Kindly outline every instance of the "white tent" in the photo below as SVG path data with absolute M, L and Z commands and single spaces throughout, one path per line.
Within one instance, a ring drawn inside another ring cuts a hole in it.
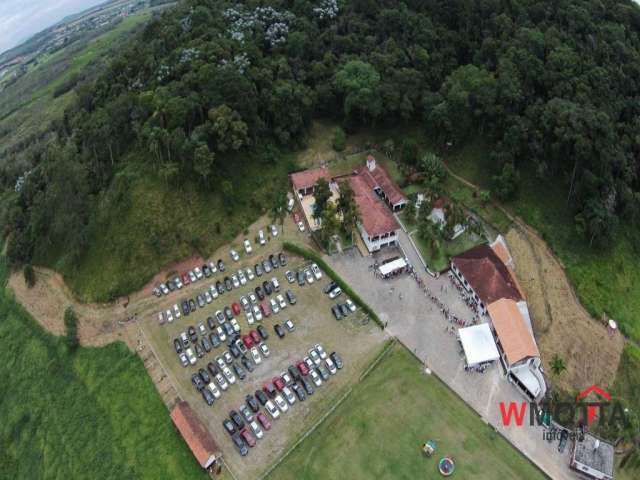
M 496 361 L 499 357 L 499 353 L 492 333 L 488 323 L 481 324 L 459 329 L 458 332 L 459 338 L 464 350 L 468 366 L 474 366 L 485 362 Z
M 390 262 L 380 265 L 378 269 L 380 274 L 384 276 L 406 267 L 407 263 L 404 258 L 399 258 Z

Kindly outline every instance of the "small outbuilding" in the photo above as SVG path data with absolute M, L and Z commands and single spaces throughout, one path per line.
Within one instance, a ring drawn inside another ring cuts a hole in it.
M 180 401 L 175 405 L 170 414 L 173 422 L 202 468 L 208 469 L 215 465 L 217 459 L 221 457 L 220 449 L 207 429 L 186 401 Z
M 602 440 L 589 433 L 585 433 L 582 439 L 576 440 L 574 444 L 571 458 L 570 467 L 574 470 L 589 478 L 601 480 L 613 480 L 614 476 L 614 470 L 615 454 L 613 445 Z

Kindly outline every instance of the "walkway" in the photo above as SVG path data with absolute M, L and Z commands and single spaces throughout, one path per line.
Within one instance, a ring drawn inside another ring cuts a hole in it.
M 483 374 L 466 372 L 458 344 L 454 336 L 446 331 L 450 324 L 445 320 L 437 307 L 428 300 L 411 277 L 404 276 L 391 280 L 377 280 L 369 268 L 375 259 L 370 257 L 362 258 L 355 250 L 340 256 L 325 257 L 332 266 L 378 314 L 383 322 L 388 322 L 387 330 L 403 343 L 452 389 L 459 395 L 488 423 L 494 427 L 519 450 L 553 479 L 576 479 L 575 474 L 569 470 L 569 445 L 562 456 L 557 450 L 557 442 L 549 443 L 543 439 L 543 430 L 538 427 L 502 427 L 499 403 L 514 401 L 520 404 L 524 399 L 502 375 L 497 365 L 489 369 Z M 441 300 L 448 305 L 451 312 L 461 318 L 471 318 L 471 313 L 456 291 L 450 284 L 447 276 L 436 279 L 426 274 L 422 268 L 416 268 L 429 289 L 440 296 Z M 406 235 L 402 231 L 400 242 L 413 266 L 420 265 L 416 252 L 408 245 Z M 369 276 L 370 281 L 362 281 Z M 446 286 L 448 291 L 440 291 Z

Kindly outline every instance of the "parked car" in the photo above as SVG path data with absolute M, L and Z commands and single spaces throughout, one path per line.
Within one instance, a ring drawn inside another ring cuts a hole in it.
M 207 387 L 214 397 L 216 399 L 220 398 L 221 394 L 220 390 L 219 390 L 213 382 L 210 382 L 207 386 Z
M 295 281 L 295 276 L 292 271 L 288 270 L 285 272 L 285 276 L 288 282 L 290 283 L 294 283 Z
M 202 368 L 201 367 L 198 371 L 198 373 L 202 379 L 205 384 L 206 384 L 210 383 L 211 379 L 206 369 Z
M 175 340 L 174 338 L 174 348 L 177 354 L 179 354 L 183 352 L 183 347 L 181 342 L 180 339 L 176 338 Z
M 216 287 L 216 289 L 219 295 L 221 295 L 225 292 L 225 288 L 224 284 L 220 281 L 218 280 L 215 285 Z
M 345 303 L 350 312 L 355 312 L 356 310 L 356 306 L 352 300 L 347 298 Z
M 335 375 L 337 372 L 337 368 L 333 361 L 329 358 L 328 358 L 324 360 L 327 369 L 331 375 Z
M 262 229 L 258 231 L 258 236 L 257 234 L 258 241 L 261 246 L 264 246 L 266 243 L 266 239 L 263 231 Z
M 316 366 L 320 365 L 321 361 L 321 360 L 320 356 L 316 350 L 312 348 L 312 349 L 309 350 L 309 358 L 311 358 L 311 359 Z
M 345 302 L 342 304 L 337 304 L 337 306 L 343 316 L 344 317 L 348 316 L 351 312 Z
M 272 378 L 272 382 L 278 391 L 282 391 L 285 386 L 285 384 L 281 377 L 277 376 L 276 376 Z
M 263 391 L 269 398 L 273 398 L 276 394 L 277 392 L 275 387 L 272 383 L 268 383 L 263 386 Z
M 264 435 L 264 434 L 257 421 L 255 420 L 251 422 L 250 422 L 249 426 L 250 426 L 252 432 L 258 440 L 262 439 Z
M 268 259 L 273 269 L 279 268 L 279 262 L 277 256 L 273 254 L 269 255 Z
M 203 397 L 208 406 L 212 406 L 215 400 L 214 396 L 213 395 L 209 389 L 205 388 L 201 390 L 201 394 Z
M 315 263 L 313 263 L 310 268 L 314 276 L 315 280 L 319 280 L 322 278 L 322 274 L 317 264 Z
M 187 357 L 186 353 L 180 353 L 179 356 L 180 361 L 183 367 L 187 367 L 189 364 L 189 360 Z
M 318 343 L 319 344 L 314 345 L 314 348 L 322 360 L 325 360 L 329 357 L 328 356 L 322 345 Z
M 219 271 L 222 272 L 226 271 L 225 270 L 225 265 L 222 259 L 219 259 L 217 262 L 217 266 Z
M 292 291 L 288 289 L 285 293 L 288 301 L 290 305 L 295 305 L 297 301 L 297 299 L 295 295 Z
M 321 364 L 316 367 L 317 374 L 318 373 L 323 381 L 327 381 L 329 379 L 330 375 L 330 374 L 326 367 L 322 364 Z
M 296 364 L 301 376 L 305 376 L 309 374 L 309 369 L 305 362 L 303 361 L 301 361 Z
M 268 347 L 266 343 L 263 342 L 259 344 L 259 347 L 260 351 L 264 357 L 268 357 L 270 354 L 269 348 Z
M 252 359 L 256 365 L 261 363 L 262 359 L 258 349 L 258 347 L 254 346 L 250 349 Z
M 240 298 L 240 302 L 242 309 L 246 312 L 251 310 L 251 303 L 247 297 L 245 296 L 241 296 Z
M 309 373 L 311 379 L 315 385 L 317 387 L 321 386 L 322 382 L 322 379 L 321 379 L 319 374 L 318 373 L 315 369 L 311 369 Z
M 243 355 L 241 358 L 241 362 L 244 367 L 248 372 L 252 372 L 254 369 L 254 367 L 251 361 L 246 355 Z
M 280 415 L 280 411 L 276 406 L 271 400 L 268 400 L 266 404 L 264 405 L 266 410 L 270 414 L 273 419 L 277 419 Z
M 337 304 L 331 307 L 331 309 L 332 313 L 336 319 L 337 320 L 341 320 L 343 317 L 340 309 Z
M 278 394 L 274 397 L 274 401 L 278 408 L 284 413 L 288 411 L 289 407 L 287 403 L 280 394 Z
M 225 430 L 230 435 L 232 435 L 236 433 L 236 427 L 234 423 L 229 419 L 225 418 L 222 423 Z
M 240 286 L 240 282 L 238 278 L 237 274 L 232 274 L 231 279 L 232 283 L 234 288 L 239 288 Z
M 281 325 L 277 324 L 274 325 L 274 330 L 276 334 L 279 338 L 284 338 L 285 334 L 285 332 Z
M 216 381 L 218 385 L 222 391 L 226 391 L 229 385 L 228 383 L 222 374 L 218 373 L 215 377 Z
M 181 277 L 181 279 L 183 283 L 185 286 L 190 284 L 192 282 L 188 273 L 183 273 Z
M 263 273 L 262 266 L 258 263 L 254 265 L 254 270 L 257 277 L 263 276 L 262 275 Z
M 237 278 L 238 276 L 239 281 L 242 286 L 246 285 L 247 281 L 247 279 L 242 269 L 239 269 L 237 273 Z
M 334 281 L 332 281 L 326 285 L 323 289 L 323 291 L 325 294 L 329 294 L 331 291 L 337 287 L 338 287 L 337 283 Z
M 233 362 L 232 365 L 233 371 L 240 381 L 242 381 L 246 378 L 246 374 L 244 370 L 237 362 Z
M 209 352 L 212 350 L 212 347 L 207 337 L 205 336 L 204 336 L 201 341 L 202 348 L 208 353 Z
M 285 266 L 287 265 L 287 260 L 285 254 L 282 252 L 281 251 L 278 255 L 278 259 L 280 266 L 284 267 Z
M 196 388 L 197 390 L 201 391 L 205 386 L 201 377 L 198 373 L 193 373 L 191 379 L 193 384 Z
M 254 413 L 259 411 L 259 406 L 258 402 L 254 396 L 250 394 L 249 394 L 245 397 L 245 401 L 247 405 Z
M 343 293 L 340 287 L 338 286 L 329 292 L 329 297 L 330 299 L 334 299 Z
M 268 400 L 268 398 L 264 391 L 262 390 L 257 390 L 255 391 L 255 395 L 256 399 L 260 402 L 260 404 L 264 406 Z
M 256 416 L 257 419 L 263 428 L 267 431 L 271 429 L 271 423 L 268 419 L 262 412 L 258 412 Z
M 293 332 L 295 330 L 295 326 L 292 321 L 293 320 L 287 319 L 284 323 L 284 325 L 289 332 Z
M 277 302 L 275 298 L 271 298 L 270 301 L 270 306 L 273 313 L 275 314 L 279 313 L 280 309 L 279 303 Z
M 202 358 L 204 355 L 204 351 L 201 346 L 197 343 L 194 343 L 194 347 L 196 354 L 198 358 Z
M 238 262 L 240 258 L 238 253 L 234 250 L 232 250 L 234 249 L 230 250 L 230 257 L 233 259 L 231 260 Z
M 232 436 L 232 439 L 236 448 L 241 456 L 246 456 L 248 453 L 248 447 L 247 447 L 245 442 L 239 433 L 237 433 Z
M 274 288 L 272 289 L 276 292 L 279 292 L 280 290 L 280 286 L 279 282 L 276 277 L 273 277 L 271 280 L 271 286 Z
M 233 329 L 236 333 L 239 333 L 241 329 L 236 319 L 234 318 L 232 318 L 229 323 L 230 323 Z
M 306 395 L 304 389 L 297 384 L 297 383 L 293 383 L 291 387 L 294 392 L 298 398 L 299 401 L 303 401 L 306 399 Z
M 224 284 L 226 292 L 227 291 L 231 291 L 233 288 L 233 284 L 230 278 L 231 277 L 226 276 L 224 279 Z
M 262 313 L 259 306 L 257 305 L 253 305 L 252 310 L 253 316 L 255 320 L 259 322 L 260 321 L 262 320 Z
M 241 308 L 239 304 L 234 302 L 231 307 L 234 315 L 240 315 L 241 311 Z
M 299 221 L 298 223 L 297 221 L 297 226 L 300 232 L 304 232 L 305 231 L 305 227 L 303 221 Z
M 301 376 L 300 372 L 297 367 L 293 366 L 295 365 L 290 365 L 288 368 L 288 372 L 289 374 L 293 379 L 295 381 L 299 380 Z
M 197 334 L 196 330 L 193 326 L 189 326 L 187 330 L 189 337 L 192 342 L 195 342 L 197 339 Z
M 296 399 L 296 398 L 291 389 L 286 386 L 282 389 L 282 395 L 288 403 L 289 405 L 293 405 L 295 403 Z
M 252 421 L 254 417 L 252 412 L 250 408 L 245 404 L 244 404 L 239 407 L 239 410 L 243 417 L 246 422 L 248 423 Z
M 260 304 L 260 308 L 261 312 L 265 318 L 267 318 L 272 314 L 271 309 L 267 302 L 263 302 Z
M 266 295 L 271 295 L 273 292 L 273 288 L 270 281 L 265 281 L 262 283 L 262 287 Z
M 269 337 L 267 329 L 264 326 L 260 325 L 257 328 L 257 332 L 263 340 L 267 340 Z
M 260 301 L 264 300 L 265 296 L 264 292 L 261 286 L 259 284 L 254 290 L 257 297 Z
M 210 375 L 214 377 L 219 373 L 219 369 L 217 365 L 216 364 L 212 362 L 208 362 L 207 367 L 208 372 L 209 370 Z
M 207 304 L 210 304 L 213 300 L 213 298 L 210 292 L 208 290 L 204 292 L 204 298 Z
M 180 289 L 183 287 L 183 283 L 180 276 L 178 275 L 175 277 L 174 277 L 173 281 L 177 288 Z
M 204 275 L 203 274 L 202 270 L 198 267 L 195 267 L 194 269 L 194 273 L 196 277 L 197 281 L 198 280 L 202 279 Z
M 254 447 L 256 444 L 256 439 L 254 435 L 246 428 L 240 432 L 240 434 L 245 442 L 250 446 L 248 447 Z
M 266 273 L 270 273 L 272 269 L 272 267 L 271 263 L 267 260 L 263 260 L 262 263 L 262 268 L 265 274 Z
M 195 299 L 189 299 L 189 307 L 191 312 L 195 312 L 196 310 L 196 304 L 194 300 Z
M 190 270 L 188 273 L 191 284 L 192 283 L 196 282 L 198 279 L 195 274 L 193 270 Z
M 245 239 L 243 243 L 244 249 L 247 255 L 252 253 L 252 247 L 249 240 L 247 239 Z
M 202 272 L 206 278 L 210 278 L 212 274 L 212 273 L 208 265 L 207 264 L 203 264 L 202 267 Z
M 305 377 L 302 377 L 300 381 L 307 395 L 311 395 L 314 393 L 314 389 L 311 382 Z
M 202 308 L 205 306 L 205 299 L 203 295 L 202 294 L 198 294 L 196 297 L 197 302 L 199 307 Z
M 278 235 L 278 230 L 276 226 L 276 225 L 273 224 L 269 226 L 272 237 L 277 237 Z
M 307 269 L 304 270 L 305 278 L 307 283 L 310 284 L 314 283 L 315 279 L 315 278 L 312 273 L 311 270 Z
M 297 277 L 298 285 L 302 287 L 303 286 L 305 285 L 305 275 L 303 271 L 301 270 L 300 269 L 297 273 Z
M 187 347 L 189 344 L 189 339 L 186 331 L 185 333 L 184 331 L 180 333 L 180 339 L 182 343 L 183 347 Z

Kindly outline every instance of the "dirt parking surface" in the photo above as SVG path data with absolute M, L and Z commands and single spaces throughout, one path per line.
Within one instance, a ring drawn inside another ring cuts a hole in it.
M 373 322 L 366 322 L 359 312 L 338 323 L 331 314 L 330 308 L 333 303 L 322 291 L 327 282 L 326 276 L 319 282 L 301 287 L 296 284 L 288 284 L 283 273 L 301 264 L 303 260 L 290 258 L 287 267 L 272 271 L 267 277 L 276 276 L 281 284 L 281 292 L 290 287 L 297 297 L 297 303 L 260 322 L 269 332 L 267 343 L 271 352 L 244 381 L 237 381 L 209 408 L 191 383 L 191 375 L 227 349 L 221 346 L 207 354 L 192 367 L 182 368 L 173 347 L 173 340 L 190 325 L 206 322 L 206 318 L 225 306 L 238 301 L 240 296 L 249 292 L 258 284 L 258 279 L 221 296 L 209 305 L 170 324 L 160 325 L 154 321 L 144 321 L 142 327 L 146 336 L 182 398 L 188 401 L 208 427 L 223 452 L 225 461 L 238 479 L 255 479 L 285 452 L 293 442 L 313 425 L 356 379 L 380 350 L 386 337 Z M 281 372 L 307 355 L 307 350 L 317 343 L 321 343 L 327 352 L 338 351 L 346 366 L 332 377 L 304 402 L 296 402 L 287 413 L 273 423 L 273 427 L 246 457 L 240 457 L 222 426 L 222 420 L 228 416 L 230 410 L 236 409 L 245 402 L 246 395 L 254 392 Z M 295 331 L 287 334 L 283 340 L 276 337 L 272 325 L 291 319 L 295 325 Z M 242 313 L 237 319 L 244 334 L 251 328 Z M 240 263 L 233 263 L 234 268 L 252 266 L 255 259 L 244 259 Z M 262 256 L 273 252 L 267 246 L 258 251 Z M 209 282 L 199 282 L 201 290 L 209 285 Z
M 615 378 L 624 342 L 622 335 L 609 336 L 604 325 L 590 317 L 576 298 L 564 271 L 543 240 L 525 228 L 517 226 L 510 229 L 506 237 L 507 242 L 514 260 L 517 277 L 526 294 L 537 341 L 548 377 L 553 384 L 565 391 L 572 392 L 596 383 L 602 386 L 610 386 Z M 566 371 L 557 376 L 552 375 L 551 362 L 557 353 L 566 363 Z

